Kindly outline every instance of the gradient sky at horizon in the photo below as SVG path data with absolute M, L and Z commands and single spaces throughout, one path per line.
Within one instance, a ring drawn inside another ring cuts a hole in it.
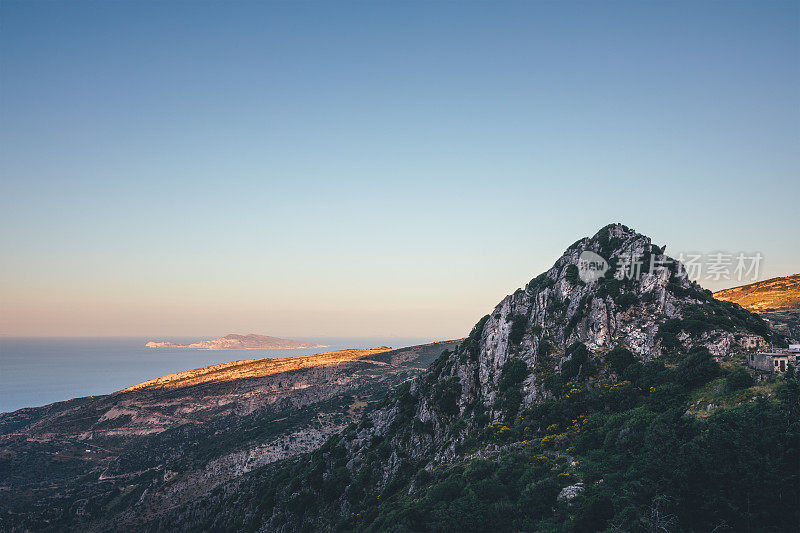
M 761 279 L 800 272 L 797 212 L 800 195 L 800 3 L 794 2 L 284 2 L 4 2 L 0 9 L 0 335 L 73 335 L 214 336 L 232 332 L 295 336 L 462 336 L 503 297 L 551 266 L 569 244 L 611 222 L 622 222 L 678 251 L 763 253 Z M 735 281 L 699 281 L 712 290 L 740 284 Z

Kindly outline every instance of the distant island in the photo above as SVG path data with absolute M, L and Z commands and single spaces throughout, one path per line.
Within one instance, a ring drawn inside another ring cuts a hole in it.
M 177 344 L 172 342 L 152 341 L 146 343 L 147 348 L 187 348 L 201 350 L 241 350 L 264 349 L 297 349 L 326 348 L 326 345 L 298 341 L 269 336 L 253 334 L 242 335 L 234 334 L 229 334 L 219 338 L 201 341 L 189 344 Z

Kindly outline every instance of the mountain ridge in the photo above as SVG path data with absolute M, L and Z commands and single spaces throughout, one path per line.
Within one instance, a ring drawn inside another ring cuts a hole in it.
M 336 364 L 354 360 L 366 360 L 370 356 L 392 351 L 389 347 L 384 346 L 378 348 L 341 350 L 310 355 L 285 358 L 265 358 L 234 361 L 166 375 L 125 388 L 121 392 L 145 389 L 152 389 L 182 387 L 219 381 L 229 381 L 238 379 L 262 377 L 274 374 L 293 371 L 325 365 Z
M 264 465 L 313 450 L 352 421 L 358 420 L 366 407 L 382 399 L 386 392 L 421 371 L 445 349 L 450 348 L 458 341 L 444 341 L 394 350 L 386 347 L 348 350 L 280 359 L 258 359 L 226 363 L 165 376 L 107 395 L 85 397 L 0 414 L 0 470 L 9 474 L 0 481 L 0 531 L 121 529 L 109 524 L 130 519 L 134 523 L 201 496 L 206 491 Z
M 646 237 L 620 224 L 612 224 L 570 246 L 551 268 L 501 300 L 461 341 L 427 351 L 427 369 L 400 365 L 380 390 L 388 394 L 366 407 L 348 396 L 334 406 L 333 412 L 359 410 L 307 448 L 308 454 L 284 454 L 280 460 L 264 462 L 249 456 L 236 475 L 225 474 L 218 483 L 200 483 L 219 474 L 223 456 L 288 416 L 313 416 L 313 412 L 288 405 L 264 418 L 241 393 L 241 386 L 275 387 L 274 376 L 193 384 L 177 390 L 211 390 L 211 405 L 227 405 L 214 390 L 226 386 L 235 398 L 229 415 L 209 432 L 190 422 L 145 442 L 148 454 L 137 452 L 103 476 L 117 476 L 138 468 L 137 478 L 121 478 L 119 492 L 83 486 L 66 498 L 59 492 L 43 502 L 44 518 L 53 506 L 64 511 L 57 524 L 84 530 L 398 531 L 491 531 L 710 530 L 721 527 L 787 530 L 800 519 L 795 503 L 800 496 L 795 443 L 800 436 L 800 384 L 792 373 L 755 382 L 743 365 L 745 353 L 777 339 L 765 320 L 736 304 L 719 300 L 685 275 L 685 269 Z M 325 372 L 356 364 L 364 377 L 386 368 L 387 351 L 362 360 L 328 365 Z M 170 406 L 171 387 L 142 388 L 135 394 L 160 396 Z M 588 274 L 580 269 L 585 253 L 604 267 Z M 335 386 L 342 374 L 325 374 L 317 377 Z M 189 468 L 181 453 L 199 465 Z
M 729 301 L 740 304 L 747 309 L 756 312 L 766 310 L 774 310 L 789 307 L 800 307 L 800 273 L 786 276 L 772 278 L 732 288 L 721 290 L 714 293 L 715 298 Z
M 668 257 L 646 237 L 620 224 L 612 224 L 570 246 L 550 269 L 504 299 L 474 327 L 468 338 L 433 362 L 428 371 L 401 385 L 384 403 L 307 458 L 296 458 L 283 466 L 255 472 L 219 492 L 153 522 L 155 528 L 225 527 L 238 519 L 262 531 L 387 529 L 400 531 L 448 528 L 483 530 L 488 519 L 508 530 L 542 527 L 505 523 L 512 508 L 486 509 L 464 492 L 466 507 L 450 508 L 446 475 L 464 461 L 498 461 L 507 454 L 522 454 L 523 465 L 548 464 L 558 473 L 557 489 L 547 488 L 547 504 L 536 520 L 544 520 L 563 491 L 567 500 L 585 490 L 569 451 L 554 456 L 550 449 L 578 434 L 591 409 L 571 405 L 585 396 L 608 402 L 625 389 L 635 402 L 648 401 L 648 395 L 662 394 L 665 406 L 681 399 L 683 390 L 718 374 L 718 360 L 741 359 L 745 350 L 766 345 L 772 334 L 762 319 L 734 304 L 715 300 L 710 292 L 686 278 L 684 266 Z M 635 255 L 669 262 L 669 267 L 653 270 L 647 267 L 640 277 L 613 276 L 624 259 Z M 578 266 L 581 255 L 588 251 L 610 262 L 608 271 L 596 280 L 582 281 Z M 245 506 L 229 518 L 225 508 L 233 497 Z M 458 522 L 457 514 L 486 513 L 474 522 Z M 636 368 L 630 379 L 622 379 L 623 369 Z
M 718 299 L 736 303 L 753 312 L 757 313 L 770 323 L 771 327 L 785 337 L 790 342 L 796 343 L 800 342 L 800 273 L 787 276 L 774 278 L 741 286 L 715 292 L 714 297 Z

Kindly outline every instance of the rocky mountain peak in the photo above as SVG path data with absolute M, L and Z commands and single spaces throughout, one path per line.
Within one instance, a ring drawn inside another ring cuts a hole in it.
M 621 224 L 612 224 L 601 229 L 594 236 L 581 239 L 570 246 L 548 271 L 531 280 L 525 287 L 502 300 L 488 318 L 484 330 L 483 355 L 490 359 L 496 354 L 526 356 L 533 360 L 539 355 L 564 351 L 572 342 L 579 341 L 594 349 L 607 349 L 621 343 L 645 357 L 660 355 L 661 346 L 657 338 L 658 321 L 677 316 L 680 301 L 695 294 L 698 303 L 703 290 L 683 276 L 683 267 L 663 254 L 663 248 L 653 245 L 651 239 Z
M 575 445 L 588 415 L 631 411 L 656 404 L 659 417 L 664 400 L 672 401 L 672 413 L 683 421 L 683 387 L 701 385 L 720 369 L 712 357 L 764 345 L 771 332 L 761 319 L 733 303 L 719 301 L 685 276 L 685 269 L 646 237 L 621 224 L 612 224 L 570 246 L 551 268 L 505 298 L 473 327 L 469 335 L 451 350 L 446 348 L 424 373 L 404 382 L 378 405 L 307 458 L 301 458 L 248 491 L 271 504 L 262 522 L 262 531 L 293 531 L 310 524 L 334 530 L 344 523 L 360 528 L 362 522 L 383 530 L 405 516 L 407 530 L 423 530 L 424 515 L 415 511 L 419 506 L 431 504 L 430 516 L 481 504 L 481 496 L 449 508 L 442 505 L 466 477 L 476 481 L 465 493 L 473 498 L 495 472 L 505 480 L 508 464 L 518 464 L 559 480 L 547 510 L 563 499 L 569 508 L 600 483 L 573 483 L 573 474 L 557 473 L 551 458 L 560 459 L 578 471 Z M 637 432 L 615 425 L 600 442 Z M 239 501 L 243 485 L 230 486 L 228 501 Z M 394 505 L 403 498 L 414 511 L 402 516 Z M 542 500 L 542 493 L 529 493 L 523 507 Z M 643 448 L 627 439 L 620 446 L 626 450 Z M 548 486 L 528 482 L 525 491 Z M 199 507 L 192 507 L 180 516 L 194 516 Z M 295 513 L 297 506 L 312 510 Z M 497 507 L 499 517 L 507 508 Z
M 481 381 L 485 383 L 512 357 L 523 359 L 531 368 L 544 359 L 560 358 L 573 343 L 580 342 L 593 352 L 600 354 L 617 346 L 623 346 L 645 360 L 676 350 L 687 351 L 698 345 L 706 346 L 713 354 L 721 355 L 747 343 L 764 344 L 769 333 L 759 319 L 740 308 L 715 301 L 710 293 L 688 279 L 683 264 L 664 254 L 665 247 L 653 245 L 651 239 L 621 224 L 611 224 L 600 229 L 593 237 L 580 239 L 568 248 L 549 270 L 533 279 L 526 286 L 503 299 L 484 321 L 477 360 L 481 367 Z
M 654 245 L 651 239 L 621 224 L 612 224 L 602 228 L 593 236 L 578 240 L 545 272 L 502 300 L 490 314 L 481 319 L 456 352 L 442 359 L 413 385 L 411 392 L 422 400 L 418 416 L 423 422 L 439 420 L 436 396 L 445 392 L 431 394 L 427 387 L 432 383 L 449 384 L 453 398 L 444 410 L 465 414 L 477 403 L 483 405 L 492 421 L 504 417 L 501 398 L 507 386 L 509 369 L 516 368 L 522 377 L 513 384 L 519 388 L 522 407 L 550 397 L 544 377 L 558 374 L 566 380 L 583 372 L 583 367 L 604 368 L 605 354 L 616 348 L 625 350 L 642 362 L 672 353 L 678 359 L 698 347 L 705 347 L 715 356 L 766 344 L 770 331 L 761 319 L 736 305 L 715 300 L 710 292 L 688 279 L 683 265 L 664 254 L 665 247 Z
M 375 482 L 378 488 L 388 484 L 406 464 L 443 463 L 459 458 L 475 431 L 493 431 L 535 405 L 569 394 L 571 383 L 588 383 L 606 380 L 614 373 L 622 379 L 611 360 L 622 354 L 629 361 L 647 362 L 664 357 L 678 363 L 701 346 L 717 355 L 764 344 L 770 333 L 764 321 L 733 303 L 716 301 L 711 294 L 686 277 L 683 265 L 664 254 L 664 247 L 654 245 L 649 238 L 621 224 L 612 224 L 570 246 L 551 268 L 505 298 L 474 326 L 469 335 L 452 351 L 446 350 L 425 373 L 405 383 L 378 409 L 368 414 L 358 426 L 345 433 L 339 443 L 347 459 L 346 468 L 355 478 L 376 452 L 382 459 L 381 479 Z

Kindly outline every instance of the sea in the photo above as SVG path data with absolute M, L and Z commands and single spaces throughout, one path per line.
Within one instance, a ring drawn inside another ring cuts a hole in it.
M 398 348 L 428 343 L 441 339 L 388 337 L 368 338 L 323 337 L 319 338 L 295 338 L 298 340 L 328 345 L 328 348 L 298 349 L 202 351 L 182 348 L 160 349 L 145 348 L 145 343 L 154 338 L 113 337 L 95 338 L 32 338 L 0 337 L 0 413 L 28 407 L 40 406 L 77 397 L 108 394 L 150 379 L 173 373 L 221 363 L 247 359 L 291 357 L 351 348 L 369 348 L 383 346 Z M 168 339 L 174 343 L 184 344 L 212 338 L 176 338 Z

